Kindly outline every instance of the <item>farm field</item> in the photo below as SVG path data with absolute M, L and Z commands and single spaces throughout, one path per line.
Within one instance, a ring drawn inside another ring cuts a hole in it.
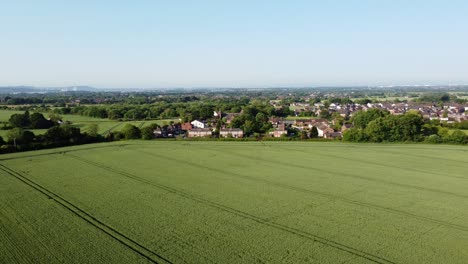
M 320 142 L 220 142 L 158 141 L 154 140 L 106 143 L 10 154 L 0 155 L 0 263 L 308 263 L 468 263 L 468 148 L 464 146 L 401 144 L 352 144 Z

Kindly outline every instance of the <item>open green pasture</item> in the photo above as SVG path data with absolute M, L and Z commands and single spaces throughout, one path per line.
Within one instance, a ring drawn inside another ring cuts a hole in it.
M 25 112 L 23 111 L 7 110 L 1 109 L 0 112 L 0 121 L 8 121 L 11 115 L 16 114 L 22 114 Z
M 131 124 L 136 126 L 142 128 L 151 124 L 156 123 L 160 125 L 168 124 L 172 121 L 177 122 L 179 121 L 176 119 L 154 120 L 132 121 L 120 121 L 105 119 L 76 115 L 61 115 L 64 121 L 68 121 L 72 123 L 73 126 L 79 127 L 82 131 L 86 131 L 90 124 L 98 124 L 98 132 L 103 135 L 113 131 L 118 131 L 126 124 Z M 24 111 L 0 110 L 0 121 L 4 122 L 9 120 L 10 116 L 17 113 L 24 113 Z M 38 134 L 43 134 L 48 130 L 40 129 L 30 129 L 33 133 Z M 0 135 L 5 139 L 8 130 L 0 130 Z M 43 113 L 46 118 L 48 113 Z
M 468 148 L 461 146 L 433 145 L 387 145 L 311 142 L 245 142 L 125 141 L 12 154 L 0 156 L 0 263 L 468 263 Z

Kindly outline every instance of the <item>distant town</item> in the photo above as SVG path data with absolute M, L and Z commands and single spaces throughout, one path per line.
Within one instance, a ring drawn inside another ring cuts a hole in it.
M 2 123 L 4 152 L 11 152 L 21 148 L 27 150 L 51 146 L 134 139 L 153 139 L 164 138 L 187 139 L 277 140 L 339 140 L 353 142 L 413 142 L 466 144 L 468 140 L 468 86 L 443 86 L 439 87 L 387 87 L 383 88 L 351 87 L 240 89 L 167 89 L 155 91 L 89 91 L 89 87 L 78 89 L 52 89 L 48 92 L 24 92 L 25 87 L 0 90 L 0 105 L 3 117 Z

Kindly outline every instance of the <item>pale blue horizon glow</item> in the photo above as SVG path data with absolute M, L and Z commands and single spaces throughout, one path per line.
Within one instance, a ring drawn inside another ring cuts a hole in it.
M 59 86 L 88 85 L 105 88 L 116 87 L 127 88 L 134 87 L 149 88 L 172 87 L 254 87 L 299 86 L 378 85 L 452 84 L 468 84 L 468 1 L 434 0 L 392 0 L 270 1 L 202 1 L 104 1 L 0 0 L 0 86 L 10 85 Z

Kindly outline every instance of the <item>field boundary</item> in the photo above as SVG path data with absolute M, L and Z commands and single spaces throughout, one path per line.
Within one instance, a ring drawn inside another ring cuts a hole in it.
M 129 249 L 153 263 L 173 263 L 159 254 L 144 246 L 127 236 L 99 220 L 85 211 L 65 199 L 57 194 L 49 190 L 16 171 L 0 163 L 0 170 L 15 178 L 39 192 L 60 205 L 75 215 L 98 229 Z
M 379 264 L 394 264 L 396 263 L 383 257 L 372 254 L 340 243 L 299 229 L 287 226 L 282 224 L 271 222 L 262 218 L 240 210 L 223 205 L 201 197 L 199 197 L 172 187 L 150 181 L 130 173 L 118 170 L 100 163 L 89 160 L 69 153 L 67 156 L 88 164 L 120 175 L 140 182 L 172 193 L 182 197 L 222 211 L 230 213 L 235 215 L 258 223 L 267 226 L 307 239 L 336 249 L 350 254 L 354 256 L 363 258 Z

